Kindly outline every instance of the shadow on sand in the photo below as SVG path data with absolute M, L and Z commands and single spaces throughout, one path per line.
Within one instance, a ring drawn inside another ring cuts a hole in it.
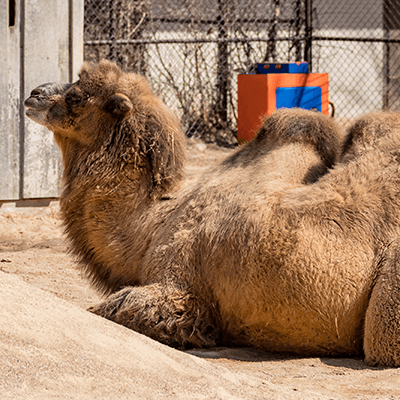
M 248 348 L 238 348 L 216 347 L 218 348 L 204 349 L 192 349 L 185 352 L 197 357 L 207 359 L 225 359 L 234 361 L 249 362 L 271 362 L 295 360 L 303 360 L 306 358 L 291 354 L 272 353 L 258 349 Z M 376 371 L 385 369 L 386 368 L 370 367 L 365 364 L 362 358 L 329 357 L 307 357 L 307 359 L 318 359 L 323 364 L 327 366 L 344 368 L 352 370 L 374 370 Z

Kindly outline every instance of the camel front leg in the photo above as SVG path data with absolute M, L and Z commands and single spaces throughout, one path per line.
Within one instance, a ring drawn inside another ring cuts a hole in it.
M 366 364 L 373 366 L 400 367 L 400 239 L 390 245 L 385 252 L 374 287 L 373 288 L 366 315 L 365 325 L 364 344 L 365 360 Z
M 162 343 L 178 348 L 207 347 L 215 346 L 219 333 L 216 310 L 211 309 L 208 305 L 202 306 L 192 294 L 174 287 L 165 287 L 159 284 L 146 285 L 148 286 L 127 287 L 109 296 L 106 300 L 95 306 L 89 308 L 89 311 L 150 337 Z

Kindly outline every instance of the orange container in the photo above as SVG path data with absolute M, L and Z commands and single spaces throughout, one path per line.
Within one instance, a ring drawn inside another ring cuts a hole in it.
M 238 75 L 238 139 L 239 143 L 251 140 L 260 126 L 263 120 L 266 115 L 272 115 L 276 110 L 276 92 L 278 88 L 317 87 L 321 87 L 321 112 L 329 116 L 329 98 L 328 94 L 329 88 L 329 79 L 327 73 L 319 73 L 301 74 L 293 73 L 291 74 L 258 74 Z

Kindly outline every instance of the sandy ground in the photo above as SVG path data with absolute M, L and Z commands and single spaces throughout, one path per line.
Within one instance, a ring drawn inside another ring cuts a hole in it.
M 87 312 L 86 308 L 101 299 L 82 275 L 73 256 L 69 252 L 60 227 L 58 204 L 55 200 L 46 207 L 16 207 L 13 203 L 1 205 L 0 212 L 0 399 L 400 399 L 400 369 L 387 369 L 369 368 L 359 359 L 325 358 L 300 358 L 273 354 L 251 349 L 221 348 L 183 352 L 169 348 L 141 335 Z M 189 161 L 187 169 L 189 179 L 194 179 L 205 168 L 219 161 L 231 151 L 191 139 L 189 143 Z

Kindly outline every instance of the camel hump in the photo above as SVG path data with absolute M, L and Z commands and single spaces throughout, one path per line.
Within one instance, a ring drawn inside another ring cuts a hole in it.
M 342 157 L 346 157 L 346 159 L 350 159 L 356 156 L 374 146 L 379 139 L 387 136 L 395 130 L 400 130 L 400 113 L 391 111 L 378 111 L 370 113 L 359 118 L 350 126 L 343 144 L 342 153 Z
M 299 142 L 312 145 L 317 151 L 325 165 L 329 168 L 336 162 L 341 153 L 341 142 L 344 135 L 342 130 L 333 118 L 331 118 L 319 112 L 311 111 L 297 108 L 287 109 L 282 108 L 278 110 L 270 116 L 266 117 L 254 140 L 259 144 L 269 142 L 273 142 L 276 147 L 288 143 L 294 143 Z

